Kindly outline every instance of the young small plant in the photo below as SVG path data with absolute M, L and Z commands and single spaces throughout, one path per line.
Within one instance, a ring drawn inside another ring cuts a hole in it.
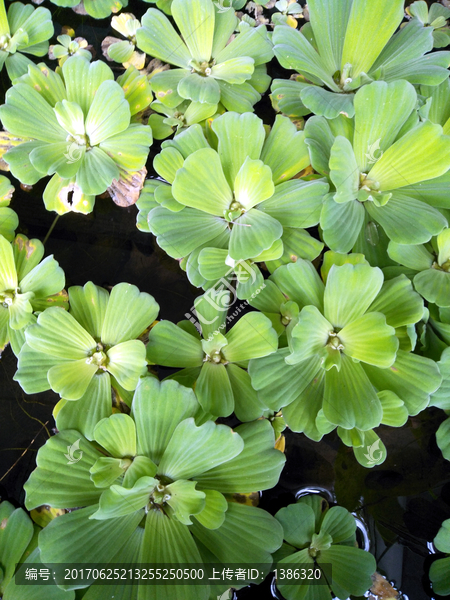
M 109 36 L 102 42 L 102 50 L 105 57 L 110 60 L 120 63 L 127 69 L 131 64 L 138 69 L 144 69 L 146 56 L 145 53 L 136 52 L 136 32 L 141 26 L 140 22 L 132 13 L 122 13 L 118 16 L 114 16 L 111 21 L 111 27 L 126 39 L 124 40 Z
M 182 321 L 176 325 L 164 320 L 156 324 L 149 333 L 149 341 L 147 347 L 147 359 L 152 363 L 163 366 L 184 368 L 173 377 L 182 382 L 194 386 L 197 397 L 204 411 L 208 414 L 224 417 L 229 415 L 234 411 L 241 421 L 251 421 L 262 416 L 266 408 L 258 399 L 250 380 L 246 367 L 250 359 L 270 355 L 278 349 L 277 335 L 269 319 L 259 312 L 253 312 L 245 315 L 226 333 L 225 328 L 227 321 L 227 308 L 230 300 L 229 293 L 209 291 L 195 300 L 195 310 L 202 332 L 202 337 L 191 321 Z
M 36 315 L 53 306 L 67 307 L 67 295 L 64 289 L 65 283 L 65 274 L 52 255 L 43 260 L 44 252 L 44 246 L 39 240 L 35 239 L 30 240 L 25 236 L 19 233 L 11 244 L 4 236 L 0 235 L 0 354 L 9 342 L 14 353 L 18 355 L 25 341 L 25 331 L 28 326 L 36 321 Z
M 139 291 L 136 286 L 124 283 L 114 286 L 110 293 L 90 282 L 83 287 L 73 286 L 68 289 L 70 311 L 66 311 L 61 308 L 51 308 L 40 314 L 35 324 L 27 328 L 25 335 L 26 341 L 19 355 L 18 368 L 15 377 L 26 393 L 35 393 L 51 389 L 60 395 L 63 400 L 55 409 L 57 428 L 76 428 L 91 440 L 96 423 L 112 413 L 111 385 L 119 397 L 128 398 L 126 393 L 136 390 L 140 376 L 146 373 L 145 345 L 138 338 L 153 323 L 159 311 L 159 306 L 151 295 Z
M 285 461 L 285 455 L 274 448 L 274 432 L 269 422 L 264 420 L 239 426 L 235 429 L 209 421 L 201 423 L 195 419 L 201 410 L 193 391 L 173 381 L 159 383 L 153 376 L 142 380 L 134 395 L 130 415 L 115 414 L 98 422 L 93 433 L 94 442 L 90 442 L 76 430 L 61 431 L 39 449 L 36 468 L 25 485 L 28 510 L 44 504 L 54 507 L 79 507 L 55 519 L 39 534 L 39 545 L 43 562 L 123 563 L 135 563 L 138 559 L 145 563 L 200 564 L 206 562 L 246 564 L 251 563 L 272 564 L 272 555 L 282 544 L 282 527 L 272 516 L 263 510 L 234 501 L 233 495 L 268 489 L 277 483 Z M 203 583 L 181 586 L 169 583 L 163 586 L 138 586 L 137 599 L 161 598 L 162 589 L 167 600 L 179 599 L 181 588 L 184 600 L 209 600 L 211 588 Z M 98 587 L 94 584 L 84 597 L 88 600 L 98 599 Z M 67 449 L 77 443 L 76 461 L 67 461 Z
M 372 576 L 376 569 L 376 561 L 373 555 L 357 547 L 356 536 L 356 522 L 352 514 L 344 508 L 339 506 L 329 507 L 327 501 L 317 495 L 301 497 L 296 503 L 278 511 L 275 517 L 283 527 L 285 542 L 274 558 L 276 565 L 276 586 L 287 600 L 312 600 L 318 598 L 329 598 L 331 593 L 340 600 L 345 600 L 351 596 L 363 596 L 372 585 Z M 293 576 L 285 576 L 296 569 L 299 574 L 301 569 L 320 571 L 322 576 L 311 585 L 307 579 L 301 583 Z
M 7 91 L 5 104 L 0 107 L 0 116 L 7 131 L 16 136 L 32 139 L 12 148 L 3 157 L 14 175 L 23 183 L 32 185 L 47 175 L 53 175 L 44 192 L 43 198 L 47 209 L 63 214 L 69 211 L 88 213 L 92 211 L 96 195 L 101 194 L 115 181 L 119 181 L 126 174 L 138 171 L 144 167 L 152 140 L 151 128 L 131 121 L 133 115 L 147 107 L 152 98 L 147 81 L 137 81 L 138 87 L 116 82 L 112 71 L 104 62 L 97 61 L 92 63 L 80 56 L 73 56 L 66 61 L 58 72 L 53 72 L 44 64 L 29 66 L 28 72 Z M 29 115 L 30 119 L 24 119 L 24 114 Z M 122 77 L 128 78 L 128 70 Z
M 35 8 L 30 4 L 24 4 L 17 2 L 10 4 L 7 13 L 5 7 L 5 0 L 0 0 L 0 69 L 5 65 L 9 78 L 13 81 L 27 72 L 29 65 L 34 63 L 24 54 L 41 57 L 47 54 L 49 46 L 48 40 L 55 34 L 50 11 L 42 7 Z
M 437 2 L 428 7 L 428 5 L 424 0 L 420 0 L 413 3 L 406 8 L 406 13 L 413 17 L 413 21 L 418 21 L 424 27 L 430 28 L 433 32 L 434 48 L 441 48 L 450 45 L 450 29 L 448 26 L 448 21 L 450 18 L 450 9 Z
M 66 62 L 66 60 L 72 56 L 81 56 L 89 61 L 92 59 L 92 55 L 88 48 L 92 48 L 84 38 L 80 37 L 73 38 L 68 34 L 63 34 L 57 37 L 58 44 L 49 46 L 49 58 L 53 60 L 58 59 L 58 65 L 61 66 Z

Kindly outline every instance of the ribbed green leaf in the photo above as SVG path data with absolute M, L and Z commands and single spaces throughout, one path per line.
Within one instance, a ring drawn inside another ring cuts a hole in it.
M 104 319 L 109 297 L 108 292 L 104 289 L 95 285 L 91 282 L 87 282 L 84 287 L 78 286 L 73 286 L 69 289 L 70 307 L 70 312 L 79 323 L 96 339 L 100 339 Z
M 24 487 L 26 492 L 26 508 L 30 510 L 44 504 L 57 508 L 68 508 L 95 504 L 99 499 L 101 492 L 90 479 L 90 469 L 96 461 L 102 454 L 77 431 L 73 430 L 66 430 L 50 438 L 40 450 L 37 457 L 37 468 L 33 472 Z
M 228 229 L 222 217 L 217 217 L 196 209 L 186 208 L 176 213 L 158 206 L 150 211 L 148 218 L 149 227 L 152 233 L 157 236 L 157 244 L 173 258 L 183 258 L 199 247 L 220 235 Z
M 355 427 L 364 431 L 377 427 L 380 423 L 382 418 L 382 411 L 381 404 L 376 394 L 374 387 L 359 363 L 355 363 L 343 353 L 340 372 L 333 368 L 327 371 L 325 377 L 325 387 L 323 408 L 325 417 L 332 423 L 349 430 Z
M 367 172 L 371 167 L 394 142 L 402 126 L 416 104 L 417 96 L 413 86 L 407 82 L 401 80 L 388 84 L 381 81 L 373 83 L 360 89 L 355 97 L 355 132 L 353 146 L 357 163 L 361 172 Z
M 447 137 L 442 135 L 442 127 L 427 121 L 407 133 L 385 152 L 368 174 L 368 178 L 379 182 L 381 190 L 392 190 L 443 175 L 448 169 L 448 162 L 450 158 L 450 141 Z
M 394 193 L 388 203 L 383 206 L 378 207 L 372 202 L 366 203 L 366 207 L 370 216 L 380 224 L 386 232 L 390 239 L 400 244 L 418 244 L 428 242 L 432 236 L 440 233 L 447 224 L 447 220 L 438 209 L 432 207 L 419 200 L 409 197 L 399 191 Z
M 201 557 L 194 541 L 187 527 L 174 518 L 168 518 L 162 511 L 150 510 L 146 517 L 145 531 L 142 543 L 142 551 L 141 560 L 150 564 L 174 564 L 179 563 L 190 564 L 194 567 L 196 563 L 202 563 Z M 181 596 L 185 600 L 209 600 L 209 586 L 202 584 L 175 585 L 170 584 L 154 586 L 148 585 L 142 586 L 143 592 L 138 595 L 143 600 L 151 600 L 156 597 L 160 600 L 170 600 Z
M 194 367 L 202 365 L 204 355 L 200 341 L 181 329 L 171 322 L 163 320 L 156 324 L 150 332 L 147 348 L 147 358 L 150 362 L 164 366 L 181 367 Z
M 373 555 L 358 548 L 341 545 L 332 545 L 328 550 L 322 550 L 319 562 L 325 563 L 331 563 L 333 567 L 333 582 L 330 587 L 333 589 L 333 584 L 337 584 L 342 590 L 348 590 L 348 594 L 363 595 L 372 584 L 371 575 L 376 571 L 376 561 Z
M 225 176 L 230 186 L 233 187 L 237 174 L 247 158 L 254 160 L 259 159 L 265 138 L 265 132 L 262 121 L 255 115 L 250 113 L 239 115 L 235 113 L 227 113 L 214 120 L 211 127 L 218 138 L 218 152 Z
M 146 506 L 149 501 L 149 496 L 152 491 L 158 484 L 158 480 L 150 477 L 142 477 L 137 481 L 133 487 L 128 489 L 119 485 L 113 485 L 102 493 L 99 502 L 99 509 L 89 517 L 90 519 L 101 520 L 115 520 L 121 517 L 133 514 Z
M 190 52 L 175 30 L 166 16 L 158 10 L 150 8 L 144 15 L 141 20 L 142 28 L 137 30 L 136 34 L 137 44 L 139 48 L 151 56 L 158 58 L 164 62 L 168 62 L 182 68 L 188 68 L 191 57 Z
M 395 335 L 395 329 L 386 324 L 386 319 L 384 315 L 378 312 L 370 312 L 347 324 L 339 333 L 339 338 L 344 346 L 343 352 L 354 359 L 382 368 L 386 368 L 392 365 L 395 359 L 399 344 L 398 340 Z
M 42 558 L 45 563 L 57 563 L 63 561 L 89 564 L 105 563 L 109 562 L 127 542 L 143 517 L 143 511 L 137 511 L 127 516 L 103 521 L 88 518 L 97 510 L 98 504 L 66 514 L 54 520 L 40 533 L 39 542 Z
M 94 439 L 112 456 L 116 458 L 133 457 L 136 455 L 136 430 L 134 422 L 132 418 L 125 414 L 114 414 L 108 418 L 101 420 L 96 426 L 94 430 Z
M 122 89 L 116 82 L 110 81 L 105 81 L 100 86 L 96 92 L 94 99 L 90 107 L 86 120 L 86 134 L 88 135 L 91 146 L 96 145 L 117 134 L 125 130 L 130 125 L 130 106 L 124 97 L 124 93 Z
M 91 362 L 86 362 L 90 359 L 83 358 L 78 360 L 74 360 L 60 364 L 55 365 L 50 368 L 47 375 L 49 383 L 53 391 L 59 394 L 68 400 L 77 400 L 83 396 L 87 389 L 92 379 L 98 370 L 98 366 Z
M 294 365 L 300 363 L 305 360 L 316 355 L 321 355 L 328 342 L 330 334 L 333 330 L 333 326 L 327 321 L 315 306 L 306 306 L 300 311 L 298 322 L 292 330 L 292 354 L 286 358 L 286 363 Z
M 229 362 L 239 362 L 268 355 L 276 351 L 278 347 L 278 337 L 271 324 L 270 320 L 263 315 L 256 312 L 252 312 L 243 316 L 232 328 L 227 334 L 228 345 L 221 350 L 223 355 Z
M 325 290 L 324 301 L 324 315 L 333 325 L 341 328 L 364 314 L 379 292 L 383 283 L 383 275 L 380 269 L 361 264 L 353 265 L 347 264 L 339 267 L 334 265 L 330 270 Z
M 296 548 L 300 549 L 311 543 L 312 537 L 316 531 L 315 526 L 315 517 L 313 509 L 304 503 L 297 503 L 283 508 L 276 513 L 275 518 L 279 521 L 283 528 L 284 532 L 284 540 Z
M 205 412 L 216 415 L 225 416 L 229 416 L 234 409 L 234 399 L 233 392 L 225 365 L 221 363 L 216 364 L 209 361 L 203 363 L 195 388 L 198 400 Z
M 199 484 L 199 489 L 213 489 L 225 494 L 239 493 L 243 494 L 270 488 L 277 484 L 282 469 L 286 459 L 283 453 L 275 449 L 275 437 L 273 428 L 267 420 L 260 420 L 238 426 L 235 431 L 244 442 L 244 449 L 233 459 L 208 470 L 196 477 Z
M 404 6 L 402 0 L 379 0 L 376 11 L 363 0 L 354 0 L 352 6 L 346 31 L 341 63 L 341 72 L 347 64 L 353 65 L 350 76 L 354 79 L 362 73 L 368 73 L 378 56 L 397 28 L 404 17 Z
M 211 57 L 215 19 L 215 12 L 212 3 L 208 0 L 193 0 L 188 4 L 182 0 L 173 0 L 171 9 L 174 19 L 180 30 L 182 37 L 186 44 L 193 59 L 200 64 L 205 61 L 208 62 Z
M 79 104 L 86 119 L 90 107 L 94 100 L 96 92 L 103 82 L 114 79 L 113 73 L 106 63 L 102 61 L 96 61 L 91 63 L 82 57 L 75 56 L 65 62 L 62 68 L 65 86 L 67 91 L 67 100 Z M 83 82 L 83 86 L 78 85 L 81 80 Z
M 132 408 L 132 415 L 135 419 L 137 434 L 137 446 L 138 454 L 147 456 L 156 463 L 159 462 L 176 428 L 183 420 L 194 416 L 200 407 L 193 391 L 173 381 L 158 382 L 154 377 L 142 379 L 135 393 Z
M 55 417 L 56 425 L 59 430 L 74 429 L 83 434 L 87 439 L 92 440 L 94 428 L 99 421 L 111 415 L 112 408 L 111 389 L 111 381 L 109 373 L 103 372 L 100 374 L 95 374 L 83 395 L 76 402 L 61 400 L 62 405 L 57 405 L 59 409 Z
M 45 353 L 58 357 L 74 359 L 82 359 L 87 357 L 89 351 L 96 347 L 95 341 L 81 326 L 73 317 L 63 309 L 58 307 L 48 309 L 39 315 L 37 323 L 27 330 L 27 342 L 34 350 Z
M 394 364 L 389 369 L 378 369 L 372 366 L 364 364 L 363 367 L 373 385 L 379 390 L 391 390 L 404 402 L 410 415 L 414 416 L 428 405 L 430 395 L 438 389 L 442 380 L 438 367 L 435 362 L 427 358 L 401 350 L 399 350 Z
M 329 197 L 324 199 L 324 203 L 320 219 L 320 225 L 323 230 L 323 237 L 326 244 L 334 251 L 344 253 L 349 252 L 354 246 L 363 226 L 364 220 L 364 208 L 362 204 L 356 200 L 342 204 L 336 203 L 333 198 Z

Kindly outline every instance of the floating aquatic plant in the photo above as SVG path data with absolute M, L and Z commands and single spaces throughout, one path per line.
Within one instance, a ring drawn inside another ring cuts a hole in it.
M 114 16 L 111 21 L 111 27 L 126 39 L 123 40 L 109 36 L 102 42 L 102 50 L 107 59 L 123 64 L 126 68 L 132 65 L 139 69 L 144 68 L 146 55 L 135 50 L 136 42 L 136 32 L 141 26 L 140 22 L 132 13 L 122 13 L 118 16 Z
M 14 233 L 18 225 L 18 217 L 14 210 L 9 207 L 14 189 L 14 187 L 6 177 L 0 175 L 0 234 L 10 242 L 14 239 Z
M 154 326 L 150 332 L 147 348 L 147 357 L 150 362 L 163 366 L 184 368 L 175 377 L 182 382 L 189 380 L 195 387 L 195 391 L 200 404 L 206 413 L 216 416 L 228 416 L 234 411 L 241 421 L 251 421 L 262 416 L 266 408 L 258 399 L 245 368 L 250 359 L 271 354 L 278 349 L 277 335 L 269 319 L 260 313 L 254 312 L 244 315 L 226 333 L 228 293 L 207 293 L 196 300 L 195 305 L 196 314 L 202 331 L 201 337 L 192 322 L 184 321 L 176 325 L 166 320 L 161 321 Z
M 54 30 L 50 11 L 44 7 L 35 8 L 30 4 L 24 4 L 17 2 L 10 4 L 7 13 L 4 0 L 0 0 L 0 68 L 5 65 L 9 78 L 13 80 L 27 72 L 28 66 L 33 63 L 25 54 L 41 57 L 47 53 L 49 47 L 48 40 L 53 36 Z
M 26 393 L 35 393 L 51 389 L 60 395 L 63 400 L 56 408 L 56 420 L 58 428 L 76 428 L 90 438 L 97 421 L 112 414 L 111 385 L 119 396 L 123 396 L 122 391 L 131 392 L 137 387 L 140 376 L 146 373 L 145 345 L 138 338 L 154 321 L 159 311 L 159 306 L 151 295 L 139 291 L 136 286 L 124 283 L 114 286 L 110 293 L 90 282 L 83 287 L 73 286 L 68 289 L 70 312 L 60 308 L 50 308 L 40 314 L 35 324 L 28 327 L 25 333 L 26 341 L 19 355 L 18 370 L 15 377 Z
M 0 353 L 9 342 L 14 353 L 18 355 L 24 342 L 25 328 L 36 321 L 36 315 L 53 306 L 67 307 L 67 293 L 63 290 L 65 283 L 65 274 L 52 255 L 43 260 L 44 252 L 44 246 L 39 240 L 35 239 L 30 240 L 25 236 L 19 233 L 11 244 L 4 236 L 0 235 Z
M 375 80 L 390 82 L 405 80 L 413 84 L 437 85 L 449 77 L 450 52 L 427 53 L 433 49 L 433 27 L 424 27 L 420 20 L 414 19 L 394 35 L 404 16 L 404 0 L 327 0 L 309 0 L 308 5 L 310 20 L 300 31 L 284 25 L 276 26 L 273 34 L 274 52 L 283 67 L 295 70 L 301 75 L 286 88 L 286 82 L 281 79 L 274 80 L 272 91 L 280 109 L 287 114 L 299 116 L 311 113 L 333 119 L 341 113 L 353 117 L 355 113 L 353 104 L 354 93 L 361 87 Z
M 112 13 L 116 13 L 128 5 L 128 0 L 51 0 L 52 3 L 62 7 L 69 7 L 79 14 L 88 15 L 96 19 L 102 19 L 107 17 Z
M 287 425 L 294 431 L 300 431 L 316 441 L 335 428 L 345 444 L 354 448 L 356 457 L 361 464 L 370 467 L 383 461 L 386 455 L 385 450 L 373 429 L 382 423 L 393 426 L 402 426 L 409 415 L 414 415 L 428 406 L 431 394 L 439 388 L 442 378 L 435 362 L 411 352 L 415 346 L 415 335 L 408 329 L 421 319 L 424 311 L 422 298 L 413 290 L 410 280 L 404 275 L 385 282 L 381 269 L 370 267 L 360 254 L 326 263 L 322 280 L 311 263 L 300 259 L 294 264 L 279 267 L 270 278 L 277 285 L 269 288 L 273 305 L 284 296 L 285 302 L 280 305 L 280 325 L 287 323 L 286 333 L 289 346 L 267 357 L 250 361 L 249 368 L 253 386 L 263 403 L 273 410 L 282 408 Z
M 356 538 L 356 524 L 354 516 L 344 508 L 339 506 L 329 507 L 327 502 L 318 495 L 301 497 L 297 502 L 278 511 L 275 517 L 283 526 L 285 543 L 275 557 L 278 577 L 276 585 L 286 600 L 301 600 L 324 599 L 330 597 L 330 591 L 337 599 L 346 600 L 350 595 L 361 596 L 373 585 L 371 577 L 377 568 L 375 558 L 369 553 L 357 547 Z M 307 579 L 300 584 L 292 575 L 292 570 L 297 569 L 323 569 L 323 576 L 312 585 Z M 291 569 L 290 583 L 283 583 L 282 573 L 287 569 Z
M 87 41 L 81 37 L 77 37 L 72 39 L 71 35 L 63 34 L 57 37 L 58 44 L 49 46 L 49 59 L 57 59 L 59 66 L 62 66 L 67 59 L 72 56 L 80 56 L 90 61 L 92 59 L 92 55 L 88 48 L 89 46 Z
M 153 376 L 142 380 L 134 395 L 130 415 L 115 414 L 98 422 L 93 433 L 94 444 L 75 430 L 62 431 L 48 441 L 38 452 L 37 467 L 26 484 L 26 506 L 31 509 L 44 503 L 54 507 L 79 507 L 79 509 L 54 519 L 38 536 L 42 562 L 136 563 L 137 557 L 144 563 L 191 563 L 214 562 L 243 564 L 252 563 L 272 564 L 271 554 L 282 544 L 282 530 L 276 520 L 262 509 L 233 502 L 233 495 L 267 489 L 276 484 L 285 461 L 284 454 L 274 448 L 274 434 L 270 423 L 264 420 L 243 425 L 234 429 L 208 421 L 200 425 L 195 419 L 200 408 L 193 391 L 173 381 L 159 383 Z M 170 584 L 162 586 L 138 585 L 136 599 L 164 598 L 174 600 L 182 595 L 187 600 L 209 600 L 211 586 L 203 584 L 181 586 Z M 67 465 L 67 447 L 78 441 L 77 462 Z M 91 600 L 100 598 L 99 586 L 93 585 L 84 598 Z M 122 591 L 117 590 L 117 597 L 122 600 Z
M 413 3 L 405 9 L 408 14 L 413 17 L 413 21 L 417 20 L 424 26 L 433 30 L 434 47 L 439 48 L 448 46 L 450 42 L 450 29 L 448 26 L 448 21 L 450 18 L 450 9 L 437 2 L 428 7 L 428 5 L 424 0 L 420 0 Z
M 145 76 L 134 86 L 126 88 L 124 83 L 115 82 L 113 72 L 105 63 L 98 61 L 91 63 L 80 56 L 73 56 L 65 62 L 59 72 L 53 72 L 44 65 L 30 66 L 28 72 L 7 91 L 5 104 L 0 107 L 0 117 L 4 126 L 11 135 L 24 136 L 32 140 L 16 146 L 3 155 L 13 174 L 23 183 L 32 185 L 47 175 L 53 175 L 44 192 L 43 198 L 47 208 L 62 214 L 69 211 L 88 213 L 92 211 L 96 195 L 105 192 L 110 185 L 128 173 L 140 170 L 145 165 L 152 139 L 150 127 L 131 122 L 132 115 L 145 109 L 152 99 Z M 29 115 L 30 119 L 24 119 L 23 114 Z M 127 72 L 121 78 L 129 78 Z
M 183 0 L 173 0 L 170 11 L 182 37 L 177 32 L 167 17 L 159 10 L 150 8 L 142 18 L 142 27 L 136 31 L 137 46 L 149 55 L 172 65 L 177 68 L 159 73 L 152 78 L 152 87 L 158 100 L 173 109 L 185 100 L 216 105 L 220 103 L 228 110 L 240 112 L 252 111 L 255 103 L 259 100 L 270 84 L 265 65 L 273 56 L 273 50 L 265 26 L 254 28 L 243 22 L 239 23 L 234 10 L 220 10 L 220 6 L 212 0 L 191 0 L 188 4 Z M 233 33 L 238 25 L 238 34 Z

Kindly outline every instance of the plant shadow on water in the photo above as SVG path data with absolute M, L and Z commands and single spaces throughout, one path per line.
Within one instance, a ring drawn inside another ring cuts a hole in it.
M 378 562 L 378 570 L 411 600 L 440 598 L 432 593 L 427 575 L 433 557 L 427 544 L 434 539 L 444 519 L 450 518 L 450 465 L 436 445 L 435 432 L 445 417 L 441 410 L 429 409 L 400 428 L 381 427 L 382 437 L 389 451 L 387 461 L 368 471 L 354 459 L 352 448 L 346 448 L 335 433 L 327 435 L 319 445 L 300 434 L 286 431 L 286 465 L 277 486 L 261 495 L 259 506 L 274 515 L 279 509 L 293 502 L 299 490 L 321 488 L 330 492 L 337 503 L 362 518 L 368 527 L 371 548 Z M 107 199 L 98 199 L 93 213 L 88 216 L 68 214 L 58 220 L 46 244 L 46 254 L 53 254 L 67 275 L 66 288 L 72 285 L 84 285 L 88 280 L 109 288 L 122 281 L 137 285 L 140 290 L 152 294 L 161 307 L 160 318 L 177 322 L 185 317 L 199 291 L 189 284 L 185 274 L 157 245 L 153 237 L 136 229 L 136 207 L 120 208 Z M 35 467 L 36 450 L 45 442 L 53 426 L 52 410 L 59 397 L 51 391 L 27 397 L 12 379 L 16 368 L 16 359 L 8 347 L 0 361 L 0 496 L 18 506 L 24 503 L 23 485 Z M 42 181 L 29 192 L 21 191 L 19 182 L 15 181 L 16 190 L 12 206 L 19 216 L 19 232 L 43 240 L 52 224 L 55 215 L 46 211 L 41 199 L 44 186 Z M 93 28 L 91 19 L 54 7 L 54 20 L 61 25 L 69 23 L 96 48 L 101 56 L 100 42 L 109 32 L 109 19 L 98 21 Z M 240 600 L 272 598 L 270 575 L 261 586 L 241 589 L 235 596 Z M 266 98 L 256 107 L 256 113 L 268 123 L 275 117 Z M 2 73 L 3 89 L 10 87 L 6 75 Z M 154 144 L 148 165 L 160 148 Z M 232 426 L 237 423 L 230 418 L 220 420 Z M 126 11 L 133 12 L 134 3 L 130 3 Z M 161 376 L 168 374 L 168 369 L 161 369 Z M 278 66 L 275 78 L 283 70 Z M 137 13 L 142 14 L 142 7 L 136 8 Z

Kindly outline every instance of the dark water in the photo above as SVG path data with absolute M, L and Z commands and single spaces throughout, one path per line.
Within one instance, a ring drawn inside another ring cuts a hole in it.
M 260 506 L 273 513 L 295 500 L 295 493 L 304 488 L 324 488 L 340 504 L 364 519 L 368 527 L 372 550 L 378 561 L 378 570 L 387 576 L 411 600 L 424 600 L 432 597 L 427 572 L 433 558 L 427 545 L 435 536 L 443 520 L 450 517 L 450 462 L 444 460 L 435 442 L 435 432 L 444 418 L 442 410 L 430 409 L 398 429 L 380 428 L 379 432 L 388 449 L 388 457 L 385 463 L 371 470 L 364 469 L 356 462 L 351 451 L 342 445 L 335 434 L 329 434 L 319 445 L 300 434 L 286 433 L 286 466 L 277 487 L 262 494 Z M 121 209 L 110 200 L 98 199 L 93 214 L 88 216 L 69 214 L 59 219 L 46 245 L 46 254 L 53 254 L 66 273 L 67 285 L 83 285 L 88 281 L 107 287 L 123 281 L 137 285 L 139 289 L 153 295 L 161 307 L 160 317 L 178 322 L 191 307 L 199 291 L 192 287 L 176 262 L 164 254 L 157 246 L 152 236 L 135 229 L 137 208 Z M 0 497 L 19 505 L 24 503 L 23 485 L 35 466 L 36 451 L 47 439 L 54 425 L 51 412 L 58 399 L 53 391 L 28 397 L 12 379 L 16 366 L 15 356 L 7 348 L 0 361 Z M 15 181 L 16 191 L 11 207 L 20 215 L 19 232 L 44 240 L 55 214 L 45 211 L 41 197 L 45 182 L 41 182 L 28 194 Z M 109 32 L 109 20 L 96 21 L 50 5 L 56 27 L 69 24 L 99 49 L 100 42 Z M 241 590 L 236 598 L 265 600 L 272 597 L 269 580 L 262 585 Z M 256 109 L 257 114 L 270 124 L 274 115 L 266 98 Z M 136 1 L 127 10 L 141 16 L 148 6 Z M 2 72 L 2 85 L 5 90 L 9 83 Z M 272 76 L 280 76 L 279 67 L 273 67 Z M 152 149 L 152 157 L 160 150 L 156 144 Z M 151 156 L 148 166 L 151 175 Z

